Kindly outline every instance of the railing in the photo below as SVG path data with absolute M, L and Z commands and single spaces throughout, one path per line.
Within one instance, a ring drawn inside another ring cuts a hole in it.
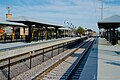
M 26 35 L 22 35 L 18 36 L 14 35 L 15 36 L 11 35 L 1 35 L 0 38 L 0 43 L 4 43 L 17 42 L 21 42 L 25 41 Z M 41 36 L 36 37 L 38 36 L 34 37 L 36 36 L 32 37 L 32 41 L 44 40 L 46 38 L 44 36 L 40 35 Z M 48 39 L 46 40 L 48 40 L 53 38 L 54 40 L 55 36 L 52 37 L 48 36 Z M 57 38 L 62 38 L 60 37 L 59 37 Z
M 87 39 L 85 36 L 84 38 L 82 38 L 75 40 L 59 44 L 51 46 L 36 50 L 25 53 L 15 56 L 10 57 L 0 60 L 0 78 L 1 78 L 0 80 L 8 79 L 9 80 L 14 77 L 20 74 L 21 73 L 22 73 L 42 63 L 43 62 L 44 62 L 51 58 L 72 47 L 83 41 Z
M 10 35 L 5 35 L 3 36 L 4 35 L 0 36 L 0 43 L 5 43 L 12 42 L 25 41 L 25 36 L 27 35 L 22 35 L 18 36 L 14 35 L 16 36 Z

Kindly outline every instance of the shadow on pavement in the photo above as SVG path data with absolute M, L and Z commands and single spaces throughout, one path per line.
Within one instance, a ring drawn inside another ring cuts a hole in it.
M 105 63 L 117 66 L 120 66 L 120 62 L 105 62 Z

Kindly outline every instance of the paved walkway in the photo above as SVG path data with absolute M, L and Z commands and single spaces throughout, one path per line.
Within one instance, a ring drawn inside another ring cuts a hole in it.
M 43 40 L 37 41 L 36 41 L 29 43 L 24 42 L 20 42 L 6 43 L 0 43 L 0 51 L 3 50 L 11 49 L 23 47 L 23 46 L 26 47 L 27 46 L 39 44 L 49 42 L 61 40 L 68 39 L 72 38 L 71 37 L 67 37 L 65 38 L 53 39 L 49 40 L 45 40 L 41 41 Z
M 104 39 L 101 39 L 100 37 L 99 42 L 99 43 L 94 45 L 92 50 L 86 63 L 82 73 L 79 79 L 80 80 L 120 80 L 120 45 L 117 45 L 113 46 L 110 44 Z M 98 49 L 97 47 L 98 45 Z

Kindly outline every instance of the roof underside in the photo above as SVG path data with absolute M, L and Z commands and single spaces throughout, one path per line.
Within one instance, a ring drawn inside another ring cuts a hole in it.
M 67 28 L 59 28 L 59 30 L 71 30 L 73 29 Z
M 21 27 L 27 26 L 21 23 L 9 22 L 2 18 L 1 20 L 0 18 L 0 25 L 4 25 L 13 26 L 23 26 Z
M 98 28 L 116 28 L 120 27 L 120 16 L 118 15 L 113 15 L 113 16 L 106 18 L 98 22 Z
M 104 29 L 109 28 L 116 28 L 120 27 L 120 23 L 98 23 L 98 28 L 106 28 Z

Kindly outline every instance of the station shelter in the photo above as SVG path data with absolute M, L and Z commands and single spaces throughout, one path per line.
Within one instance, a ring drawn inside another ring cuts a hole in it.
M 111 16 L 102 20 L 98 22 L 98 28 L 100 29 L 104 28 L 102 29 L 105 29 L 104 37 L 111 43 L 113 44 L 111 45 L 114 45 L 118 43 L 118 29 L 120 26 L 120 16 L 118 15 L 114 15 L 112 16 Z
M 59 28 L 59 30 L 63 33 L 60 33 L 62 37 L 73 37 L 74 33 L 75 32 L 71 30 L 73 29 L 67 28 Z
M 11 30 L 11 33 L 10 34 L 7 32 L 6 36 L 10 36 L 10 39 L 7 40 L 6 38 L 3 39 L 4 38 L 0 38 L 3 40 L 0 41 L 5 42 L 11 41 L 9 42 L 17 41 L 23 41 L 27 39 L 28 39 L 28 42 L 42 40 L 47 39 L 45 40 L 49 39 L 58 38 L 65 37 L 63 36 L 64 32 L 64 31 L 58 28 L 64 28 L 64 26 L 63 25 L 59 25 L 45 22 L 35 19 L 23 16 L 18 16 L 20 17 L 13 18 L 2 20 L 0 20 L 1 21 L 0 26 L 1 26 L 0 28 L 1 32 L 0 33 L 1 33 L 0 37 L 5 37 L 4 34 L 5 36 L 5 32 L 3 31 L 6 31 L 2 29 L 4 28 L 4 29 L 6 28 L 7 30 Z M 7 28 L 11 27 L 10 28 L 10 29 Z M 2 22 L 3 20 L 3 24 Z M 67 33 L 66 35 L 68 35 Z
M 20 33 L 21 28 L 24 28 L 22 27 L 27 28 L 27 26 L 21 23 L 10 22 L 6 21 L 6 19 L 4 18 L 0 18 L 0 42 L 6 42 L 7 41 L 8 42 L 15 41 L 15 39 L 18 39 L 26 37 L 24 36 L 25 34 Z

